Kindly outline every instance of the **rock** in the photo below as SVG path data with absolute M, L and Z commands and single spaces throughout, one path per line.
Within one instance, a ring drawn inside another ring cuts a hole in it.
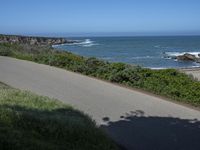
M 196 62 L 199 63 L 200 63 L 200 55 L 199 53 L 197 59 L 196 57 Z
M 195 61 L 197 57 L 194 55 L 187 53 L 186 53 L 183 55 L 177 56 L 177 60 L 190 61 Z
M 200 54 L 198 54 L 199 57 L 196 56 L 188 53 L 186 53 L 183 55 L 177 56 L 176 60 L 177 58 L 177 60 L 188 61 L 193 61 L 199 63 L 200 63 Z

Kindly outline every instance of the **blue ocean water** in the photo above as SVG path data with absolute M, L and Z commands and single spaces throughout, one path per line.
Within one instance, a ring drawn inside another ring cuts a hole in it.
M 69 51 L 73 53 L 88 57 L 96 57 L 107 61 L 114 62 L 121 62 L 138 65 L 149 68 L 176 68 L 199 67 L 200 64 L 193 62 L 177 61 L 176 59 L 172 59 L 172 57 L 186 53 L 191 53 L 196 55 L 200 54 L 200 36 L 176 36 L 166 37 L 161 37 L 98 37 L 76 38 L 71 39 L 76 40 L 80 43 L 73 44 L 61 45 L 55 46 L 58 48 L 64 50 Z

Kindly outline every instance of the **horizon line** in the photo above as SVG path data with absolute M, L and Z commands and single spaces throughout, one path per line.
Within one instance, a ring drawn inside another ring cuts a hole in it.
M 113 33 L 109 35 L 104 33 L 97 33 L 95 34 L 97 35 L 93 35 L 96 33 L 87 33 L 82 34 L 80 33 L 76 34 L 70 33 L 12 33 L 14 34 L 10 33 L 0 33 L 0 35 L 15 36 L 26 36 L 43 37 L 59 37 L 68 38 L 73 37 L 71 38 L 76 37 L 166 37 L 183 36 L 200 36 L 200 34 L 145 34 L 147 35 L 143 34 L 132 34 L 124 35 L 126 34 Z M 103 35 L 104 34 L 106 35 Z

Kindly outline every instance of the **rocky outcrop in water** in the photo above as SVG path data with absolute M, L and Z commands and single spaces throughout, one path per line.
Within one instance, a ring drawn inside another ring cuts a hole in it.
M 0 43 L 7 43 L 14 44 L 14 43 L 18 44 L 22 44 L 39 45 L 54 45 L 61 44 L 74 43 L 75 41 L 64 39 L 66 38 L 57 38 L 41 37 L 37 37 L 25 36 L 9 35 L 0 35 Z
M 186 61 L 193 61 L 199 63 L 200 63 L 200 57 L 198 57 L 194 55 L 187 53 L 184 54 L 176 57 L 177 60 Z M 197 55 L 200 56 L 200 54 Z

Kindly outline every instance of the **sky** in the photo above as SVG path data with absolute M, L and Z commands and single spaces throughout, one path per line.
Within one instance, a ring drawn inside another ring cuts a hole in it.
M 200 35 L 200 0 L 0 0 L 0 33 L 7 34 L 43 35 L 64 36 L 76 36 L 95 35 L 99 36 L 110 35 L 132 35 L 130 36 L 139 35 Z

